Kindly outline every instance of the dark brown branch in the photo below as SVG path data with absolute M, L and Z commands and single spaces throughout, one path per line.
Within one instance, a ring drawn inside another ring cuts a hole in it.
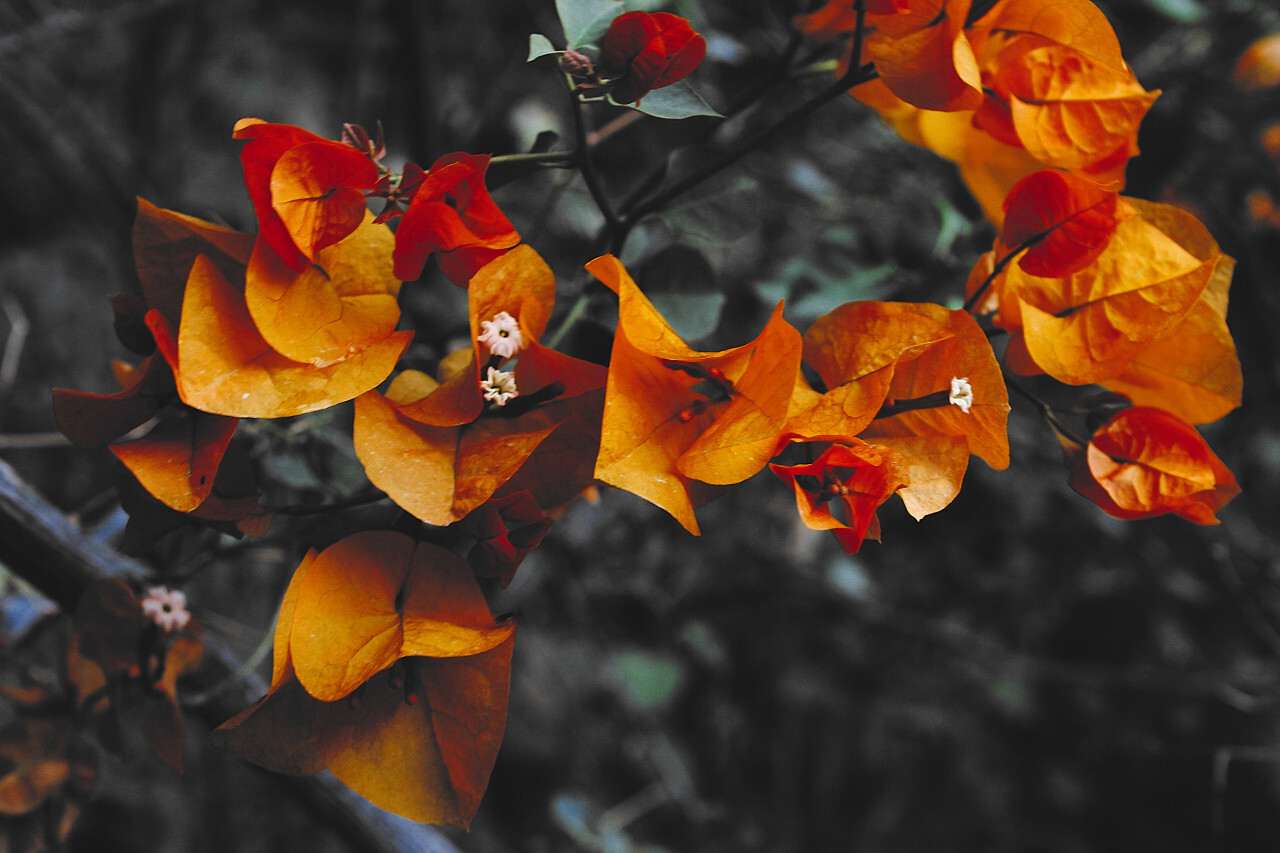
M 0 563 L 34 586 L 66 612 L 72 612 L 83 590 L 94 581 L 108 576 L 134 581 L 147 577 L 147 567 L 82 534 L 68 518 L 22 481 L 8 464 L 0 460 Z M 327 773 L 310 777 L 280 777 L 291 790 L 326 820 L 355 849 L 377 853 L 460 853 L 440 832 L 377 809 Z M 266 689 L 261 683 L 245 685 L 245 690 L 217 691 L 210 701 L 188 711 L 213 728 L 238 713 Z M 239 664 L 227 651 L 211 644 L 200 674 L 205 689 L 231 678 Z

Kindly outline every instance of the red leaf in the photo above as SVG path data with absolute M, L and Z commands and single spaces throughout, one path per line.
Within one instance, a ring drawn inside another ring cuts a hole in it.
M 1018 262 L 1026 273 L 1043 277 L 1065 276 L 1085 268 L 1105 250 L 1119 223 L 1136 212 L 1116 192 L 1105 189 L 1090 181 L 1056 170 L 1043 170 L 1027 177 L 1014 186 L 1005 200 L 1005 218 L 1001 240 L 1011 250 L 1026 245 L 1030 247 Z

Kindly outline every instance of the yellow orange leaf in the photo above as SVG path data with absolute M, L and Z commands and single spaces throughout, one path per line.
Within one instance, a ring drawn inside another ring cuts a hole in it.
M 318 554 L 308 565 L 294 599 L 289 652 L 296 675 L 310 695 L 325 702 L 344 698 L 368 679 L 405 656 L 454 657 L 473 655 L 492 649 L 512 634 L 515 623 L 495 624 L 468 564 L 449 551 L 388 531 L 366 531 L 349 536 Z
M 512 643 L 511 626 L 494 626 L 471 574 L 456 556 L 389 532 L 366 532 L 355 537 L 357 573 L 370 556 L 380 561 L 391 555 L 394 564 L 374 570 L 372 596 L 361 596 L 363 576 L 338 580 L 336 596 L 357 599 L 353 613 L 363 613 L 363 629 L 387 630 L 386 604 L 402 599 L 401 632 L 417 650 L 456 651 L 458 635 L 478 636 L 488 630 L 498 643 L 486 651 L 460 657 L 406 657 L 375 674 L 345 697 L 328 703 L 310 696 L 296 677 L 292 649 L 311 640 L 310 633 L 294 638 L 295 630 L 308 630 L 317 615 L 304 613 L 321 589 L 332 588 L 343 567 L 323 564 L 318 578 L 312 570 L 329 556 L 346 556 L 348 548 L 334 554 L 309 552 L 295 572 L 276 623 L 272 688 L 262 700 L 219 728 L 214 740 L 250 761 L 277 772 L 306 775 L 328 768 L 341 780 L 376 805 L 413 820 L 466 827 L 476 811 L 495 760 L 505 723 Z M 458 619 L 458 625 L 429 624 L 438 619 Z
M 1205 290 L 1222 256 L 1215 245 L 1207 245 L 1201 238 L 1202 226 L 1186 213 L 1158 225 L 1147 215 L 1166 206 L 1131 200 L 1141 215 L 1129 218 L 1119 225 L 1106 250 L 1082 271 L 1061 278 L 1038 278 L 1012 265 L 1005 270 L 1004 301 L 1016 296 L 1027 354 L 1039 368 L 1062 381 L 1074 384 L 1096 383 L 1118 376 L 1143 349 L 1178 325 Z
M 1212 423 L 1240 405 L 1242 399 L 1243 377 L 1234 342 L 1226 323 L 1227 293 L 1234 261 L 1223 255 L 1207 287 L 1179 325 L 1143 350 L 1119 376 L 1106 380 L 1107 387 L 1125 394 L 1136 404 L 1158 406 L 1194 424 Z
M 245 302 L 260 334 L 273 349 L 293 361 L 328 366 L 384 340 L 394 331 L 400 315 L 397 299 L 400 283 L 392 274 L 390 257 L 395 239 L 387 227 L 373 224 L 373 215 L 365 210 L 363 224 L 343 240 L 316 253 L 315 263 L 296 273 L 263 241 L 258 241 L 246 272 Z
M 974 52 L 963 30 L 970 3 L 966 0 L 926 0 L 912 3 L 906 13 L 869 16 L 868 22 L 877 28 L 866 41 L 867 53 L 887 87 L 906 102 L 922 109 L 941 111 L 973 110 L 981 105 L 983 98 L 981 77 Z
M 536 409 L 515 418 L 482 418 L 468 425 L 439 427 L 419 422 L 412 416 L 416 401 L 401 405 L 372 391 L 357 398 L 353 436 L 358 456 L 373 484 L 388 494 L 399 506 L 427 523 L 442 525 L 453 523 L 490 498 L 510 478 L 558 424 L 548 413 Z
M 596 478 L 645 498 L 666 510 L 691 532 L 698 532 L 692 509 L 715 495 L 702 484 L 723 485 L 739 482 L 760 470 L 770 458 L 784 426 L 798 371 L 802 346 L 799 334 L 782 318 L 780 304 L 757 339 L 738 348 L 717 352 L 697 352 L 688 347 L 651 305 L 616 258 L 607 255 L 590 262 L 586 268 L 619 294 L 619 321 L 610 362 Z
M 259 334 L 248 313 L 242 292 L 232 286 L 212 263 L 201 255 L 192 267 L 183 308 L 182 322 L 175 341 L 154 312 L 148 314 L 148 322 L 173 370 L 182 400 L 195 408 L 212 413 L 240 417 L 286 417 L 320 409 L 351 399 L 377 385 L 389 374 L 412 337 L 412 332 L 396 332 L 344 361 L 323 368 L 291 360 L 273 350 Z
M 788 419 L 787 432 L 809 438 L 859 435 L 880 410 L 889 391 L 896 364 L 908 350 L 945 340 L 954 334 L 951 330 L 922 313 L 911 310 L 898 303 L 863 301 L 844 304 L 816 320 L 804 335 L 803 362 L 818 372 L 827 390 L 806 408 L 793 411 Z
M 258 703 L 215 731 L 215 741 L 246 759 L 275 772 L 308 775 L 329 767 L 336 777 L 377 806 L 416 821 L 467 827 L 478 807 L 494 763 L 505 726 L 512 637 L 490 651 L 469 657 L 443 659 L 405 658 L 401 677 L 420 691 L 420 700 L 411 704 L 387 671 L 373 676 L 357 701 L 321 702 L 308 695 L 296 680 L 288 678 Z
M 1009 105 L 1010 118 L 1019 140 L 1033 156 L 1044 164 L 1075 171 L 1112 188 L 1121 185 L 1127 160 L 1138 153 L 1136 141 L 1138 125 L 1160 92 L 1146 92 L 1126 67 L 1120 68 L 1095 60 L 1087 54 L 1066 45 L 1051 45 L 1027 50 L 1000 67 L 990 83 Z

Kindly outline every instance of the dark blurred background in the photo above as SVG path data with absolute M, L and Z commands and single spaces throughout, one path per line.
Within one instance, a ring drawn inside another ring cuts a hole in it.
M 692 539 L 660 510 L 621 492 L 572 507 L 493 605 L 520 617 L 508 736 L 473 830 L 449 835 L 466 852 L 1013 851 L 1273 851 L 1280 848 L 1280 426 L 1277 420 L 1280 230 L 1280 173 L 1261 136 L 1280 116 L 1280 90 L 1243 92 L 1230 81 L 1235 59 L 1253 39 L 1280 28 L 1270 0 L 1127 0 L 1104 4 L 1142 84 L 1165 91 L 1148 116 L 1126 192 L 1192 209 L 1238 262 L 1229 318 L 1245 371 L 1245 406 L 1203 431 L 1245 490 L 1211 529 L 1172 519 L 1116 523 L 1068 490 L 1056 442 L 1032 410 L 1014 400 L 1011 470 L 993 473 L 976 459 L 957 502 L 917 524 L 895 502 L 880 510 L 884 538 L 851 557 L 797 522 L 793 499 L 765 473 L 699 512 L 704 536 Z M 541 132 L 570 133 L 566 99 L 550 66 L 524 63 L 531 31 L 560 39 L 552 0 L 0 0 L 0 456 L 59 507 L 90 524 L 114 524 L 113 457 L 55 441 L 50 388 L 114 391 L 108 358 L 127 356 L 113 336 L 107 296 L 136 290 L 129 241 L 136 198 L 249 231 L 253 223 L 230 130 L 241 116 L 295 124 L 336 139 L 344 122 L 386 126 L 391 163 L 429 163 L 445 152 L 508 153 L 527 150 Z M 901 143 L 853 100 L 840 99 L 636 232 L 624 255 L 639 281 L 680 312 L 684 333 L 710 348 L 748 341 L 782 295 L 796 326 L 851 298 L 957 302 L 970 265 L 993 237 L 947 163 Z M 216 751 L 194 730 L 182 778 L 147 757 L 104 760 L 96 798 L 73 839 L 74 850 L 338 851 L 350 848 L 274 779 Z M 184 585 L 210 632 L 245 655 L 257 643 L 304 548 L 326 536 L 321 520 L 280 522 L 264 540 L 239 542 L 192 530 L 169 536 L 147 555 L 162 577 Z M 792 36 L 785 22 L 806 4 L 767 0 L 679 0 L 670 6 L 710 38 L 710 57 L 691 81 L 720 110 L 770 82 Z M 561 276 L 563 309 L 584 283 L 599 218 L 578 178 L 555 171 L 493 175 L 497 202 Z M 281 495 L 317 500 L 353 469 L 343 411 L 250 431 L 264 476 Z M 677 146 L 716 143 L 711 120 L 640 121 L 596 147 L 609 192 L 625 196 Z M 456 288 L 430 276 L 404 293 L 410 322 L 441 339 L 465 320 Z M 721 132 L 726 139 L 767 123 L 828 77 L 778 88 Z M 592 325 L 570 345 L 590 351 Z

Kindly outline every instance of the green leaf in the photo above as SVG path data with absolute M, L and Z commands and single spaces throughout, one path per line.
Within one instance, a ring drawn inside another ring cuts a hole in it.
M 649 294 L 650 301 L 676 332 L 686 341 L 695 341 L 708 335 L 716 329 L 726 298 L 724 293 L 668 293 L 657 292 Z
M 612 658 L 623 698 L 639 710 L 656 711 L 671 701 L 684 680 L 684 671 L 678 660 L 644 651 L 617 652 Z
M 545 36 L 541 34 L 535 33 L 530 35 L 530 47 L 528 56 L 526 61 L 531 61 L 545 55 L 553 54 L 558 52 L 551 41 Z
M 1208 10 L 1197 0 L 1146 0 L 1146 5 L 1175 21 L 1185 24 L 1198 23 L 1208 15 Z
M 564 31 L 568 49 L 577 49 L 590 44 L 597 44 L 607 30 L 609 25 L 614 19 L 625 11 L 623 4 L 617 0 L 556 0 L 557 11 Z
M 671 119 L 680 119 L 698 116 L 723 117 L 709 105 L 684 79 L 669 86 L 651 91 L 645 95 L 638 104 L 624 104 L 618 106 L 626 106 L 656 118 Z M 610 98 L 611 103 L 616 103 Z
M 727 246 L 748 235 L 760 225 L 759 208 L 759 187 L 754 179 L 740 175 L 725 180 L 712 179 L 708 184 L 691 192 L 680 201 L 657 215 L 682 242 L 713 247 Z

